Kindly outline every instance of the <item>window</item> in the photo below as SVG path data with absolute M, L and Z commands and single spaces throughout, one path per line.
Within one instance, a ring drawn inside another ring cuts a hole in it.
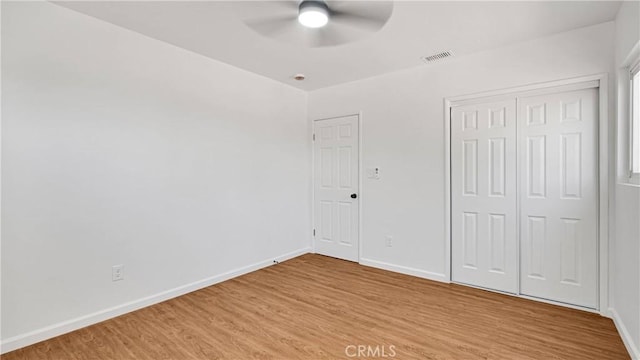
M 635 178 L 640 176 L 640 62 L 631 68 L 631 81 L 630 92 L 631 96 L 630 103 L 631 107 L 630 122 L 630 177 Z

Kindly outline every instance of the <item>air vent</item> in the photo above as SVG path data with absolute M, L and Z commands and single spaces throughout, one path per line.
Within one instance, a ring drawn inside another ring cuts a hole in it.
M 449 51 L 445 51 L 440 53 L 428 56 L 426 56 L 421 58 L 425 63 L 429 63 L 444 59 L 453 56 L 451 52 Z

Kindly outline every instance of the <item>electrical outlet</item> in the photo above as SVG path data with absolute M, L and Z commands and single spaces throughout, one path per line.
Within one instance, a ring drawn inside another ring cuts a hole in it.
M 388 235 L 385 238 L 385 242 L 387 247 L 392 247 L 393 240 L 392 236 Z
M 124 265 L 114 265 L 112 268 L 112 281 L 119 281 L 124 279 Z

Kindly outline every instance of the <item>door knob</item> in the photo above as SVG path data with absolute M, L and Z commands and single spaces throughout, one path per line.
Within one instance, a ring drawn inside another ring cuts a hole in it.
M 353 199 L 356 199 L 357 198 L 357 194 L 354 193 L 349 196 Z

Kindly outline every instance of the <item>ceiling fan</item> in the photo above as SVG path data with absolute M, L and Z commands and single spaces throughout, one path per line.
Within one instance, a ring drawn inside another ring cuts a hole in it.
M 391 16 L 393 9 L 393 1 L 313 0 L 302 0 L 300 1 L 260 1 L 240 2 L 240 12 L 246 25 L 255 31 L 265 36 L 278 40 L 308 47 L 334 46 L 358 40 L 381 29 Z

